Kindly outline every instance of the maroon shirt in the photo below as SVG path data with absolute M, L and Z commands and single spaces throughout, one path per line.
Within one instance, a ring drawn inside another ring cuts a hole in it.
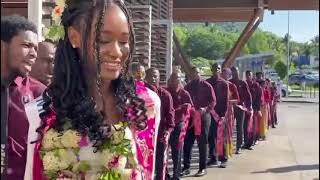
M 237 100 L 239 103 L 240 99 L 236 85 L 235 85 L 229 81 L 228 80 L 229 89 L 229 93 L 230 91 L 229 96 L 229 100 Z
M 184 116 L 185 118 L 186 112 L 182 107 L 183 105 L 190 104 L 192 107 L 193 105 L 193 103 L 190 95 L 188 91 L 184 90 L 183 88 L 179 88 L 176 90 L 175 90 L 171 88 L 167 88 L 168 92 L 171 94 L 173 101 L 173 106 L 175 110 L 175 124 L 177 124 L 181 122 L 181 121 L 185 121 Z
M 207 82 L 203 80 L 192 80 L 194 81 L 190 81 L 185 87 L 185 91 L 186 90 L 189 92 L 192 99 L 192 101 L 194 104 L 195 109 L 198 110 L 201 108 L 208 108 L 208 112 L 214 109 L 214 108 L 216 104 L 216 98 L 215 93 L 211 85 Z
M 29 126 L 27 117 L 25 112 L 24 105 L 34 99 L 41 95 L 44 90 L 45 90 L 46 86 L 41 83 L 33 78 L 29 77 L 21 78 L 23 77 L 17 77 L 9 86 L 8 114 L 8 171 L 12 173 L 5 174 L 5 179 L 11 180 L 23 180 L 24 176 L 26 162 L 27 150 L 27 144 L 28 130 Z
M 226 81 L 219 77 L 212 77 L 206 80 L 206 81 L 210 83 L 214 90 L 215 94 L 219 95 L 217 96 L 216 97 L 216 104 L 215 108 L 214 108 L 217 114 L 221 117 L 225 117 L 225 114 L 227 110 L 228 102 L 229 91 L 228 84 Z
M 173 101 L 171 96 L 169 92 L 163 88 L 161 87 L 156 87 L 151 85 L 147 83 L 145 83 L 147 87 L 157 93 L 160 99 L 161 103 L 161 118 L 158 133 L 158 138 L 164 139 L 166 133 L 169 133 L 174 129 L 175 125 L 174 118 L 175 114 L 173 106 Z
M 247 83 L 246 82 L 239 79 L 238 80 L 234 79 L 231 79 L 230 82 L 234 84 L 235 85 L 236 85 L 240 98 L 240 100 L 239 104 L 241 105 L 245 105 L 246 108 L 251 109 L 252 105 L 252 99 L 250 91 Z
M 260 111 L 262 102 L 263 94 L 263 93 L 262 89 L 258 83 L 253 81 L 248 81 L 247 79 L 246 83 L 247 82 L 252 98 L 252 107 L 254 111 Z

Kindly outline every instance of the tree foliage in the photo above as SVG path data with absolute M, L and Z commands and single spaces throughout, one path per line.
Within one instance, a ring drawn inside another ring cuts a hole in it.
M 202 67 L 202 65 L 207 65 L 207 61 L 209 62 L 213 60 L 225 59 L 239 37 L 245 26 L 244 23 L 222 23 L 218 24 L 175 24 L 175 32 L 183 49 L 190 58 L 197 66 Z M 257 29 L 241 51 L 240 56 L 250 54 L 254 54 L 270 52 L 274 54 L 273 58 L 267 60 L 267 64 L 271 66 L 277 67 L 279 71 L 285 69 L 283 65 L 285 65 L 287 54 L 287 42 L 289 39 L 290 56 L 295 55 L 308 55 L 319 56 L 319 36 L 314 37 L 307 43 L 299 43 L 292 40 L 291 36 L 286 34 L 284 37 L 280 37 L 272 33 Z M 282 73 L 282 75 L 286 75 L 286 73 Z

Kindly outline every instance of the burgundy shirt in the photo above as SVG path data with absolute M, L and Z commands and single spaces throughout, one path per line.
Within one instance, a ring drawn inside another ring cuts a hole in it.
M 248 81 L 247 79 L 246 83 L 247 82 L 252 98 L 252 107 L 254 111 L 260 111 L 262 102 L 263 91 L 259 84 L 257 82 L 253 81 Z
M 24 176 L 26 162 L 27 150 L 27 144 L 28 130 L 29 126 L 27 117 L 25 112 L 24 105 L 34 99 L 41 95 L 44 90 L 45 90 L 46 86 L 41 83 L 33 78 L 29 77 L 21 78 L 23 77 L 17 77 L 14 82 L 9 85 L 8 113 L 8 168 L 7 173 L 4 177 L 8 180 L 23 180 Z
M 241 105 L 245 105 L 245 107 L 251 109 L 252 105 L 252 99 L 250 91 L 247 83 L 246 82 L 239 79 L 238 80 L 234 79 L 231 79 L 230 82 L 234 84 L 235 86 L 236 84 L 237 89 L 239 94 L 240 100 L 239 104 Z
M 175 90 L 171 88 L 167 88 L 168 92 L 171 94 L 173 101 L 173 106 L 175 110 L 175 124 L 177 124 L 181 122 L 186 120 L 184 119 L 186 111 L 185 112 L 183 106 L 187 104 L 191 104 L 189 105 L 193 106 L 193 103 L 190 95 L 188 91 L 187 91 L 182 88 L 178 88 L 180 89 Z
M 221 117 L 225 117 L 225 114 L 227 110 L 228 102 L 229 91 L 228 84 L 226 81 L 219 77 L 212 77 L 206 80 L 206 81 L 210 83 L 214 90 L 215 94 L 219 95 L 217 96 L 216 97 L 216 104 L 215 108 L 214 108 L 217 114 Z
M 156 87 L 151 85 L 147 83 L 145 83 L 146 87 L 147 87 L 157 93 L 160 99 L 161 103 L 161 118 L 158 133 L 158 137 L 160 138 L 164 138 L 165 133 L 169 133 L 174 129 L 175 125 L 174 119 L 175 115 L 172 98 L 169 92 L 165 89 L 161 87 Z
M 235 85 L 229 81 L 227 81 L 229 86 L 229 93 L 230 91 L 229 96 L 229 100 L 238 100 L 239 103 L 240 99 L 238 91 L 236 85 Z
M 194 104 L 195 109 L 198 110 L 201 108 L 208 108 L 208 112 L 214 109 L 214 108 L 216 104 L 216 98 L 215 93 L 211 85 L 207 82 L 203 80 L 192 80 L 185 86 L 185 90 L 189 92 L 192 99 L 192 101 Z

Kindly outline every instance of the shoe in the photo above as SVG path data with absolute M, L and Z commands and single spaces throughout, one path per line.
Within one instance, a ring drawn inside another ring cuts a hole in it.
M 252 147 L 246 147 L 247 150 L 254 150 L 254 148 Z
M 195 177 L 201 177 L 206 175 L 207 173 L 206 169 L 201 169 L 203 170 L 199 170 L 195 175 Z
M 186 176 L 190 174 L 191 173 L 190 169 L 183 169 L 181 173 L 180 174 L 181 178 L 183 176 Z
M 272 128 L 277 128 L 274 126 L 272 126 Z
M 259 144 L 257 140 L 254 144 L 254 145 L 258 145 Z
M 235 153 L 235 154 L 239 154 L 237 155 L 241 154 L 241 150 L 239 149 L 237 149 Z
M 221 165 L 220 163 L 219 168 L 226 168 L 227 166 L 227 162 L 221 162 Z
M 208 168 L 209 167 L 217 166 L 218 164 L 218 162 L 214 160 L 210 160 L 207 164 Z

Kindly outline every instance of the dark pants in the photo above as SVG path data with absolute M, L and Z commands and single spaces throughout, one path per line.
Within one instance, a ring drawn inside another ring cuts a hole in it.
M 245 112 L 239 108 L 235 106 L 234 109 L 234 116 L 236 119 L 236 129 L 237 137 L 236 148 L 238 151 L 241 147 L 243 143 L 243 139 L 244 125 Z
M 207 154 L 208 134 L 211 121 L 211 117 L 209 113 L 203 113 L 201 117 L 201 136 L 196 138 L 194 131 L 194 127 L 189 129 L 188 130 L 185 138 L 184 145 L 184 162 L 183 160 L 184 165 L 184 169 L 189 169 L 190 167 L 190 163 L 191 159 L 192 149 L 195 139 L 197 139 L 199 151 L 199 160 L 200 158 L 199 165 L 199 169 L 201 170 L 206 169 L 207 165 L 206 166 Z
M 165 153 L 167 152 L 166 150 L 168 146 L 168 144 L 166 144 L 158 140 L 157 143 L 156 150 L 156 154 L 155 171 L 155 179 L 153 180 L 162 180 L 163 178 L 166 174 L 164 167 L 164 163 L 168 162 L 167 161 Z
M 277 119 L 277 109 L 275 106 L 272 111 L 271 119 L 272 123 L 272 126 L 276 126 L 274 125 L 278 124 Z
M 249 136 L 248 128 L 250 117 L 250 115 L 246 113 L 245 115 L 244 122 L 244 141 L 245 145 L 244 146 L 248 148 L 252 146 L 253 145 L 253 141 L 254 137 L 253 138 L 254 128 L 253 130 L 253 134 L 252 132 L 250 139 Z M 253 127 L 255 127 L 254 125 L 256 124 L 254 122 Z
M 223 134 L 224 138 L 223 143 L 223 155 L 220 155 L 218 158 L 217 151 L 217 146 L 218 128 L 218 123 L 212 118 L 211 124 L 210 127 L 208 140 L 209 142 L 209 152 L 210 160 L 215 161 L 220 160 L 218 161 L 225 162 L 229 159 L 228 158 L 226 154 L 226 143 L 225 138 L 226 132 L 225 134 L 226 128 L 226 123 L 223 124 L 221 128 L 223 128 L 224 133 Z
M 179 179 L 180 174 L 181 170 L 181 159 L 182 149 L 177 150 L 177 146 L 179 142 L 179 139 L 181 131 L 184 126 L 184 121 L 181 121 L 180 123 L 176 125 L 172 133 L 171 132 L 170 140 L 169 142 L 171 147 L 171 151 L 173 163 L 173 179 Z

